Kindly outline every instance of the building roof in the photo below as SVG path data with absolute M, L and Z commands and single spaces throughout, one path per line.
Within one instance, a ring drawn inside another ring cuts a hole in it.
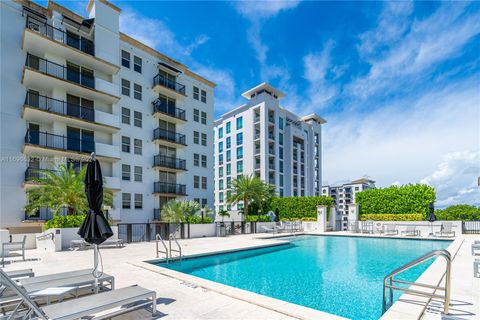
M 355 184 L 370 183 L 374 183 L 376 182 L 370 179 L 364 178 L 360 178 L 362 179 L 355 180 L 349 183 L 351 184 Z
M 304 121 L 307 121 L 312 120 L 320 124 L 323 124 L 327 122 L 326 120 L 319 116 L 315 113 L 314 113 L 307 115 L 300 118 Z
M 265 90 L 270 92 L 271 93 L 276 95 L 278 99 L 281 99 L 285 97 L 285 94 L 279 90 L 275 88 L 269 84 L 265 82 L 263 82 L 255 87 L 250 89 L 242 94 L 243 97 L 250 100 L 253 94 L 261 90 Z

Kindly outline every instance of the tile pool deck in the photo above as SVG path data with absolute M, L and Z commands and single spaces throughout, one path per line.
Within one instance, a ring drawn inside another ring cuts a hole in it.
M 311 309 L 222 285 L 205 280 L 142 262 L 155 259 L 155 242 L 130 244 L 123 248 L 106 248 L 101 250 L 105 272 L 116 277 L 116 288 L 137 284 L 156 291 L 158 300 L 158 319 L 338 319 L 342 318 Z M 452 265 L 452 295 L 451 316 L 457 319 L 478 319 L 480 314 L 480 279 L 473 277 L 473 257 L 470 252 L 470 247 L 474 240 L 480 240 L 480 236 L 458 236 L 458 251 Z M 91 267 L 93 260 L 93 250 L 69 251 L 55 253 L 30 250 L 25 254 L 29 261 L 12 263 L 5 268 L 9 270 L 31 268 L 39 275 Z M 284 240 L 263 234 L 233 236 L 224 238 L 206 238 L 179 240 L 185 255 L 200 255 L 213 252 L 227 251 L 282 243 Z M 401 304 L 395 304 L 390 313 L 385 315 L 384 319 L 420 319 L 426 305 L 420 301 L 413 302 L 407 296 Z M 438 302 L 432 301 L 423 315 L 423 319 L 440 319 Z M 140 310 L 114 319 L 147 319 L 151 318 L 147 310 Z M 335 232 L 326 235 L 353 235 L 349 233 Z

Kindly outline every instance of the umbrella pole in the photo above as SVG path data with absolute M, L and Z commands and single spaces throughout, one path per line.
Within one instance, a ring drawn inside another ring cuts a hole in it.
M 94 286 L 95 293 L 98 293 L 98 265 L 99 257 L 98 246 L 96 243 L 94 246 L 94 270 L 93 275 L 95 279 Z

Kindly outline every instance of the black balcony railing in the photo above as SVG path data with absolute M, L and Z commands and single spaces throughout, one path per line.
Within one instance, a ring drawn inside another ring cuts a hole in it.
M 154 215 L 153 213 L 154 220 L 160 221 L 161 215 L 161 209 L 157 208 L 152 209 L 154 210 Z
M 25 65 L 28 67 L 61 79 L 71 81 L 90 88 L 95 89 L 95 80 L 93 76 L 88 72 L 82 72 L 77 69 L 79 68 L 67 67 L 36 56 L 28 53 L 26 59 Z
M 154 182 L 154 193 L 174 194 L 179 195 L 186 195 L 186 185 L 180 184 L 161 182 Z
M 23 218 L 27 221 L 44 221 L 51 220 L 53 217 L 53 213 L 49 208 L 45 207 L 43 208 L 41 208 L 34 213 L 35 214 L 30 214 L 30 215 L 25 212 L 25 217 Z
M 53 112 L 58 114 L 70 116 L 81 119 L 91 121 L 95 121 L 95 113 L 94 109 L 90 107 L 86 107 L 75 104 L 69 103 L 65 101 L 55 99 L 32 92 L 27 92 L 25 100 L 25 105 L 47 111 Z
M 185 120 L 186 120 L 186 114 L 185 110 L 178 108 L 173 105 L 169 105 L 169 103 L 163 99 L 156 99 L 156 100 L 152 102 L 153 108 L 153 113 L 157 113 L 157 112 L 165 114 L 178 119 Z
M 184 95 L 185 95 L 185 85 L 176 82 L 172 80 L 167 78 L 164 75 L 158 74 L 153 78 L 153 86 L 159 85 L 168 88 Z
M 43 179 L 47 178 L 48 174 L 46 172 L 58 173 L 57 172 L 56 170 L 41 169 L 37 168 L 28 167 L 26 171 L 25 172 L 25 180 L 23 181 L 28 182 Z
M 156 139 L 168 141 L 179 144 L 186 145 L 186 137 L 185 135 L 159 128 L 154 129 L 154 135 L 153 140 L 158 140 Z
M 174 169 L 182 170 L 186 170 L 186 160 L 162 155 L 155 155 L 154 158 L 154 166 L 156 166 Z
M 71 47 L 79 50 L 90 55 L 94 56 L 94 42 L 90 40 L 77 35 L 66 32 L 60 29 L 46 23 L 38 20 L 30 16 L 27 16 L 26 23 L 26 27 L 47 37 L 53 40 L 67 45 Z
M 90 153 L 95 151 L 95 142 L 91 140 L 85 139 L 81 139 L 58 135 L 53 134 L 45 132 L 36 131 L 28 129 L 25 138 L 25 143 L 50 148 L 72 151 L 76 151 L 81 152 Z

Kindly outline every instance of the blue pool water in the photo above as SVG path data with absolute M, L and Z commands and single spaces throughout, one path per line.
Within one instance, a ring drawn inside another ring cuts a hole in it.
M 164 267 L 228 285 L 315 309 L 353 319 L 377 319 L 382 315 L 383 278 L 387 274 L 403 264 L 432 250 L 447 248 L 449 241 L 428 241 L 424 240 L 320 236 L 301 236 L 296 238 L 289 238 L 290 244 L 273 247 L 187 259 L 180 263 L 158 264 Z M 413 268 L 398 277 L 400 279 L 414 281 L 429 265 L 424 264 Z

